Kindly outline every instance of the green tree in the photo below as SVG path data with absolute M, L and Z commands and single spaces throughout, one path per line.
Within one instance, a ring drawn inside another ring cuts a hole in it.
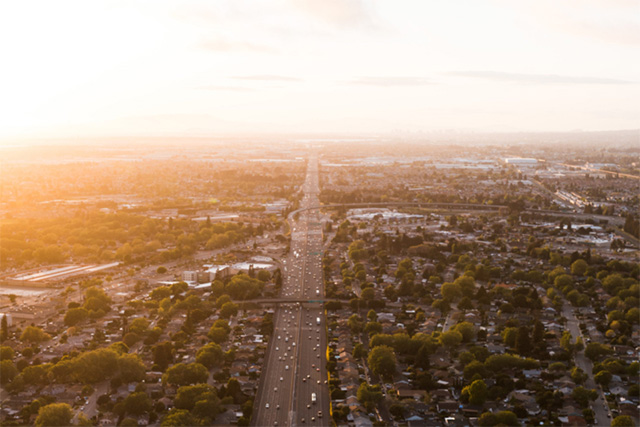
M 596 383 L 601 385 L 604 387 L 608 387 L 608 386 L 612 379 L 612 373 L 606 370 L 603 370 L 599 372 L 594 376 L 594 379 Z
M 357 393 L 357 397 L 360 402 L 369 410 L 373 410 L 378 403 L 382 400 L 383 396 L 382 392 L 379 385 L 370 385 L 365 382 L 360 384 Z
M 48 365 L 32 365 L 24 368 L 21 374 L 25 384 L 32 385 L 46 384 L 48 369 Z
M 198 350 L 196 357 L 196 362 L 201 364 L 210 369 L 221 366 L 224 361 L 222 348 L 218 344 L 214 343 L 209 343 Z
M 584 276 L 588 268 L 588 266 L 587 262 L 582 259 L 577 259 L 579 260 L 574 261 L 571 266 L 571 272 L 573 275 L 580 276 Z
M 527 356 L 531 352 L 532 346 L 531 339 L 529 334 L 529 330 L 526 326 L 522 326 L 518 328 L 517 338 L 516 336 L 515 347 L 518 353 L 523 356 Z
M 233 300 L 242 300 L 257 298 L 262 292 L 264 285 L 261 281 L 244 274 L 234 275 L 226 287 L 226 290 Z
M 35 423 L 35 427 L 56 426 L 63 426 L 65 427 L 71 425 L 71 421 L 73 417 L 73 412 L 71 407 L 65 403 L 53 403 L 40 407 Z
M 458 308 L 463 311 L 470 310 L 474 308 L 473 304 L 471 300 L 468 296 L 464 296 L 459 302 L 458 304 Z
M 127 414 L 137 415 L 141 415 L 151 411 L 153 407 L 153 403 L 147 394 L 143 392 L 135 392 L 128 395 L 123 402 L 124 408 Z
M 129 332 L 139 335 L 144 335 L 149 329 L 150 322 L 146 318 L 140 317 L 134 319 L 129 325 Z
M 514 347 L 516 342 L 516 340 L 518 333 L 518 328 L 512 327 L 507 327 L 501 332 L 501 336 L 505 344 L 510 347 Z
M 462 394 L 467 396 L 470 404 L 475 405 L 482 405 L 486 401 L 488 394 L 486 383 L 482 380 L 475 380 L 468 386 L 463 388 Z
M 518 420 L 518 419 L 515 413 L 511 411 L 501 411 L 497 413 L 497 417 L 498 425 L 511 426 L 519 425 Z
M 228 319 L 232 316 L 236 316 L 238 312 L 238 305 L 232 302 L 227 302 L 221 307 L 220 312 L 220 316 L 223 318 Z
M 443 333 L 438 337 L 439 343 L 448 349 L 451 350 L 459 345 L 462 341 L 463 337 L 461 333 L 457 331 L 453 330 L 448 331 Z
M 614 427 L 634 427 L 635 425 L 634 421 L 633 421 L 632 417 L 625 415 L 620 415 L 618 416 L 612 420 L 612 422 L 611 426 Z
M 176 385 L 180 386 L 198 383 L 206 383 L 208 379 L 209 373 L 205 366 L 199 363 L 191 363 L 189 364 L 179 363 L 167 369 L 167 370 L 162 379 L 164 383 Z
M 363 358 L 367 357 L 367 351 L 365 347 L 362 343 L 358 343 L 354 346 L 353 351 L 353 357 L 357 359 Z
M 604 356 L 612 353 L 614 351 L 608 346 L 603 344 L 597 343 L 587 343 L 585 350 L 585 354 L 589 359 L 593 361 L 597 361 Z
M 74 326 L 86 320 L 89 316 L 89 312 L 85 309 L 81 307 L 76 308 L 72 308 L 68 310 L 64 317 L 64 324 L 68 326 Z
M 372 301 L 375 297 L 375 293 L 373 289 L 371 288 L 365 288 L 364 290 L 363 288 L 361 295 L 362 299 L 369 301 Z
M 368 358 L 368 365 L 374 373 L 383 377 L 384 378 L 391 378 L 396 371 L 397 360 L 393 348 L 382 345 L 374 348 L 370 351 Z
M 18 371 L 14 364 L 11 360 L 2 360 L 0 363 L 0 384 L 4 385 L 12 381 L 17 375 Z
M 441 285 L 441 294 L 443 298 L 450 301 L 454 301 L 462 295 L 462 291 L 460 285 L 456 283 L 450 283 L 448 282 Z
M 212 295 L 214 298 L 218 298 L 224 294 L 224 289 L 225 287 L 223 282 L 219 280 L 214 280 L 211 285 L 211 289 Z
M 352 334 L 358 334 L 362 332 L 363 330 L 364 324 L 362 319 L 359 315 L 355 314 L 354 314 L 349 317 L 349 318 L 347 322 Z
M 100 311 L 105 313 L 110 311 L 112 302 L 111 298 L 106 294 L 104 290 L 95 286 L 90 286 L 92 287 L 87 288 L 84 296 L 85 300 L 83 305 L 86 310 L 91 311 L 99 312 Z
M 587 407 L 590 400 L 595 400 L 597 397 L 597 393 L 595 389 L 590 390 L 585 388 L 581 386 L 577 386 L 572 392 L 571 397 L 582 407 Z
M 570 331 L 566 330 L 565 330 L 562 335 L 560 340 L 560 344 L 562 348 L 564 348 L 567 352 L 572 353 L 573 353 L 574 349 L 574 347 L 572 343 L 572 335 Z
M 209 331 L 207 335 L 213 342 L 219 344 L 224 342 L 228 340 L 229 334 L 229 332 L 225 329 L 214 325 Z
M 271 275 L 269 271 L 267 270 L 260 270 L 257 275 L 257 279 L 261 281 L 262 282 L 267 282 L 271 279 Z
M 425 343 L 420 348 L 416 354 L 414 362 L 414 367 L 425 370 L 429 369 L 430 363 L 430 358 L 431 350 L 429 345 Z
M 189 411 L 182 409 L 172 409 L 169 413 L 163 420 L 161 423 L 161 427 L 189 427 L 201 425 L 197 419 Z
M 134 381 L 143 381 L 146 375 L 146 367 L 138 354 L 120 354 L 117 360 L 118 371 L 121 378 L 124 380 L 129 382 Z
M 588 378 L 588 375 L 580 368 L 576 366 L 572 369 L 571 374 L 571 378 L 575 383 L 579 385 L 584 383 Z
M 517 416 L 514 412 L 510 411 L 501 411 L 496 414 L 489 412 L 485 412 L 479 417 L 478 422 L 479 425 L 485 427 L 498 426 L 515 426 L 519 425 Z
M 464 367 L 463 374 L 465 379 L 469 380 L 477 375 L 483 378 L 487 376 L 487 371 L 483 363 L 476 360 L 473 360 Z
M 207 384 L 196 384 L 191 386 L 183 386 L 178 389 L 174 403 L 176 408 L 181 409 L 185 409 L 190 411 L 196 406 L 197 402 L 205 400 L 212 400 L 216 402 L 219 401 L 216 390 L 214 387 Z
M 458 323 L 458 324 L 454 326 L 453 330 L 459 332 L 462 336 L 462 342 L 466 343 L 472 341 L 475 336 L 475 329 L 474 325 L 469 322 L 465 322 Z
M 45 333 L 41 328 L 33 326 L 27 326 L 23 331 L 21 335 L 20 340 L 24 342 L 28 342 L 36 344 L 42 342 L 47 341 L 51 338 L 49 334 Z
M 15 353 L 13 349 L 11 347 L 7 346 L 1 346 L 0 349 L 0 361 L 7 360 L 11 360 L 15 357 Z
M 3 315 L 1 320 L 0 323 L 0 342 L 4 341 L 9 338 L 8 337 L 8 323 L 6 315 Z
M 171 296 L 171 290 L 169 287 L 165 286 L 161 286 L 152 290 L 150 294 L 150 298 L 157 301 L 160 301 Z
M 364 332 L 365 332 L 370 336 L 377 334 L 382 332 L 382 325 L 378 322 L 369 322 L 365 325 Z

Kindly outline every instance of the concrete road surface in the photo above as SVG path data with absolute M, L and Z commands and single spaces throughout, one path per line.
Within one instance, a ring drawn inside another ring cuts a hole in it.
M 327 340 L 326 335 L 326 321 L 322 304 L 313 302 L 282 304 L 275 313 L 274 332 L 267 349 L 266 362 L 260 382 L 251 424 L 258 426 L 330 425 L 330 396 L 327 382 L 326 359 Z M 322 298 L 324 294 L 322 275 L 322 229 L 317 211 L 307 211 L 290 220 L 292 232 L 291 252 L 284 264 L 284 281 L 280 296 L 312 300 Z M 304 195 L 301 206 L 306 207 L 318 205 L 318 167 L 316 158 L 310 158 L 303 190 Z

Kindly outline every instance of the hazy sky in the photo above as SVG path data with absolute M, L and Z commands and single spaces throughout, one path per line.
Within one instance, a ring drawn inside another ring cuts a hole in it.
M 0 3 L 0 141 L 21 137 L 144 135 L 206 135 L 235 132 L 385 132 L 397 129 L 420 131 L 451 129 L 482 131 L 605 130 L 640 128 L 640 0 L 496 0 L 398 1 L 321 0 L 95 1 L 19 1 Z

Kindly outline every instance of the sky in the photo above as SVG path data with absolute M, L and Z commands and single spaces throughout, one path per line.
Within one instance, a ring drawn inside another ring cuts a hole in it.
M 49 138 L 117 136 L 202 136 L 239 133 L 318 133 L 372 134 L 399 131 L 424 132 L 450 130 L 477 132 L 550 131 L 636 129 L 640 127 L 640 0 L 440 0 L 278 0 L 138 1 L 134 0 L 86 1 L 20 1 L 0 2 L 0 144 L 18 138 Z

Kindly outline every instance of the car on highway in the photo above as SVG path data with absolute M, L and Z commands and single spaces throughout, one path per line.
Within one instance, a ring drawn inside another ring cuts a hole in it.
M 269 403 L 266 403 L 265 408 L 268 409 L 269 409 L 270 406 Z

